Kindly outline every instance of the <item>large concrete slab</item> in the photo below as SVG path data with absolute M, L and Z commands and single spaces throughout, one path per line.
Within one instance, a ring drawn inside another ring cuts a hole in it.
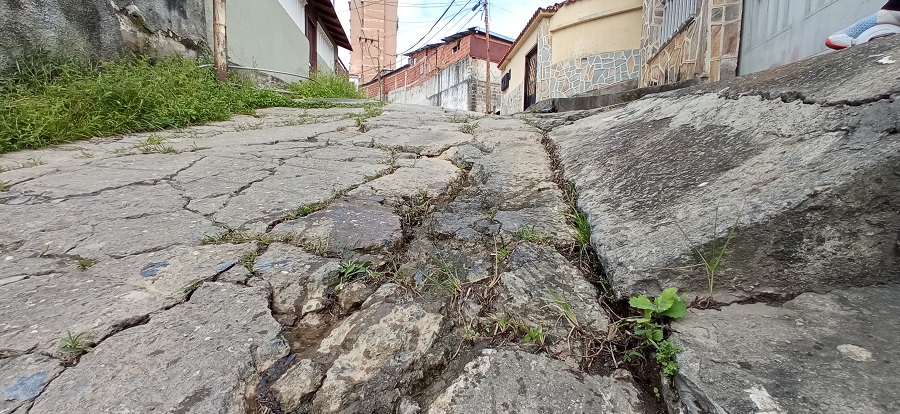
M 639 413 L 643 411 L 630 375 L 626 371 L 607 377 L 592 376 L 567 372 L 567 367 L 563 362 L 543 356 L 521 352 L 499 351 L 486 349 L 483 354 L 467 365 L 464 372 L 428 408 L 427 414 L 478 414 L 487 412 L 508 414 L 519 413 L 618 413 Z
M 738 221 L 738 230 L 716 272 L 715 291 L 743 298 L 763 294 L 790 294 L 888 282 L 900 275 L 897 242 L 900 219 L 895 208 L 900 202 L 900 180 L 896 179 L 900 162 L 900 135 L 896 134 L 899 111 L 897 67 L 880 63 L 878 55 L 900 55 L 900 39 L 893 39 L 752 77 L 645 98 L 618 110 L 597 114 L 551 132 L 568 179 L 574 182 L 579 192 L 578 205 L 589 215 L 593 242 L 616 293 L 624 297 L 674 287 L 700 295 L 707 287 L 707 275 L 700 254 L 712 261 L 724 244 L 731 226 Z M 812 103 L 774 99 L 787 89 L 802 92 Z M 846 70 L 848 59 L 854 60 L 853 71 Z M 833 104 L 854 100 L 854 106 Z
M 900 285 L 885 286 L 847 289 L 826 294 L 803 294 L 779 307 L 760 304 L 727 306 L 720 310 L 690 310 L 688 316 L 673 325 L 673 339 L 684 351 L 676 357 L 681 369 L 675 381 L 681 400 L 679 405 L 686 413 L 900 413 L 900 402 L 895 397 L 900 381 L 900 353 L 894 333 L 900 330 L 900 307 L 896 299 L 900 293 Z
M 232 284 L 211 282 L 204 284 L 194 294 L 189 302 L 152 317 L 148 323 L 128 329 L 108 339 L 80 359 L 79 364 L 65 371 L 47 387 L 31 408 L 30 413 L 57 413 L 88 409 L 93 412 L 180 412 L 229 413 L 244 412 L 245 397 L 252 394 L 259 375 L 289 351 L 280 333 L 281 327 L 269 314 L 266 289 L 241 287 Z

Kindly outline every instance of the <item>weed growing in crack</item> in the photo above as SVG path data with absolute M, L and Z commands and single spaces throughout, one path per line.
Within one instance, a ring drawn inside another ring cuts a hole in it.
M 496 258 L 497 263 L 502 263 L 506 261 L 511 253 L 508 249 L 504 248 L 498 248 L 493 254 Z
M 573 227 L 575 231 L 575 242 L 580 248 L 582 254 L 586 254 L 589 250 L 591 238 L 591 231 L 587 216 L 573 207 L 569 211 L 562 214 Z
M 439 254 L 435 254 L 433 258 L 437 268 L 436 273 L 428 272 L 425 273 L 426 280 L 432 285 L 446 292 L 451 295 L 455 295 L 461 293 L 462 289 L 462 283 L 458 271 L 453 264 L 449 262 L 446 258 Z
M 67 335 L 61 338 L 58 349 L 61 356 L 67 360 L 71 360 L 91 350 L 91 341 L 86 333 L 82 332 L 74 335 L 69 331 L 67 331 Z
M 474 134 L 476 129 L 476 125 L 466 122 L 459 127 L 459 131 L 466 134 Z
M 693 248 L 695 252 L 699 257 L 706 272 L 708 285 L 708 299 L 711 300 L 713 295 L 716 273 L 725 255 L 728 246 L 735 234 L 737 230 L 743 209 L 738 213 L 734 223 L 731 227 L 724 243 L 721 247 L 713 246 L 713 254 L 707 257 L 697 248 Z M 677 220 L 673 220 L 680 231 L 689 244 L 693 246 L 694 244 L 687 235 L 687 234 Z M 715 241 L 718 230 L 718 209 L 717 207 L 713 227 L 713 237 Z
M 84 271 L 91 267 L 98 262 L 97 261 L 97 260 L 89 258 L 82 258 L 77 261 L 77 266 L 80 270 Z
M 162 154 L 176 154 L 179 152 L 171 146 L 163 144 L 163 140 L 158 135 L 152 134 L 147 137 L 145 141 L 140 143 L 135 146 L 136 149 L 143 154 L 151 154 L 155 153 Z
M 567 321 L 570 325 L 572 331 L 579 330 L 580 326 L 579 322 L 574 312 L 568 303 L 559 296 L 554 290 L 549 287 L 545 287 L 554 305 L 560 313 Z
M 9 187 L 10 181 L 0 181 L 0 192 L 3 192 L 8 191 Z
M 521 227 L 518 231 L 518 235 L 521 240 L 527 242 L 537 243 L 541 244 L 546 243 L 550 240 L 550 236 L 543 235 L 536 231 L 534 225 L 530 226 L 525 226 Z
M 238 260 L 238 263 L 246 269 L 251 274 L 255 272 L 254 267 L 258 255 L 256 250 L 246 251 Z
M 367 261 L 363 262 L 359 262 L 352 260 L 347 260 L 340 262 L 339 269 L 341 276 L 339 284 L 335 288 L 335 290 L 342 290 L 346 282 L 359 275 L 366 274 L 371 262 Z
M 185 286 L 182 290 L 186 295 L 190 295 L 191 294 L 199 288 L 202 283 L 202 280 L 198 280 Z
M 409 197 L 404 197 L 403 202 L 398 205 L 395 209 L 395 213 L 400 216 L 404 224 L 410 227 L 414 227 L 419 226 L 427 215 L 433 210 L 432 199 L 426 190 L 421 190 L 415 196 Z
M 201 245 L 237 244 L 256 242 L 262 245 L 268 245 L 275 242 L 288 242 L 292 239 L 292 235 L 286 234 L 258 233 L 250 233 L 226 227 L 225 231 L 215 235 L 207 235 L 200 241 Z
M 517 329 L 518 326 L 516 322 L 509 318 L 508 318 L 506 314 L 502 314 L 493 316 L 494 326 L 493 335 L 504 334 L 508 332 Z
M 304 217 L 312 213 L 323 209 L 327 207 L 329 203 L 309 203 L 301 206 L 297 208 L 285 217 L 285 220 L 293 220 L 299 218 Z
M 469 115 L 461 116 L 457 115 L 453 115 L 448 121 L 452 123 L 469 123 L 470 121 L 477 120 L 481 119 L 477 116 Z
M 633 323 L 634 333 L 644 342 L 645 346 L 650 347 L 656 354 L 656 358 L 664 374 L 670 376 L 678 373 L 679 367 L 674 357 L 681 350 L 668 339 L 664 339 L 663 318 L 679 319 L 685 316 L 687 308 L 685 298 L 677 296 L 677 288 L 667 288 L 652 301 L 645 295 L 630 298 L 629 305 L 644 312 L 642 317 L 629 318 L 628 321 Z
M 546 339 L 546 335 L 543 330 L 542 326 L 538 325 L 539 326 L 528 326 L 522 341 L 525 344 L 534 344 L 543 347 Z
M 47 163 L 39 157 L 37 158 L 30 158 L 25 162 L 20 164 L 20 168 L 28 168 L 43 165 Z
M 300 241 L 300 247 L 309 252 L 319 256 L 323 256 L 328 252 L 329 243 L 328 239 L 322 238 L 310 238 L 308 239 L 304 239 Z
M 379 104 L 374 104 L 366 106 L 365 111 L 363 115 L 366 119 L 380 116 L 384 113 L 382 106 Z
M 455 295 L 460 293 L 462 289 L 461 281 L 459 279 L 450 277 L 442 277 L 439 275 L 432 274 L 431 272 L 425 272 L 425 278 L 429 284 L 442 290 L 451 295 Z
M 468 326 L 466 326 L 463 331 L 463 340 L 467 342 L 472 343 L 476 342 L 479 338 L 477 333 L 472 327 Z

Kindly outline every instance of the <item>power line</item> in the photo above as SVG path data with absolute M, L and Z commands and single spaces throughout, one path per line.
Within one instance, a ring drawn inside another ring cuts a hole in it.
M 406 53 L 414 49 L 437 25 L 450 9 L 456 0 L 453 0 L 447 7 L 441 15 L 435 22 L 422 38 L 415 42 L 411 48 L 401 53 L 401 55 Z
M 457 17 L 465 10 L 467 10 L 468 6 L 471 2 L 471 0 L 469 0 L 459 11 L 444 24 L 444 26 L 432 35 L 425 43 L 428 44 L 434 37 L 443 32 L 452 21 Z M 476 12 L 473 17 L 478 14 Z M 471 22 L 471 17 L 470 20 Z M 426 35 L 427 37 L 427 32 Z

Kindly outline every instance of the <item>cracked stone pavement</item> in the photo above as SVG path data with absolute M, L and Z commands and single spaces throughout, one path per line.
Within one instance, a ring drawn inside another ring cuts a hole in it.
M 217 123 L 178 130 L 95 139 L 45 149 L 1 154 L 0 196 L 0 414 L 81 412 L 100 413 L 662 413 L 896 413 L 900 357 L 897 344 L 900 261 L 900 77 L 879 57 L 900 55 L 900 38 L 880 41 L 744 78 L 650 96 L 621 107 L 575 113 L 499 117 L 389 104 L 380 116 L 358 121 L 362 108 L 303 110 L 275 108 Z M 740 225 L 718 272 L 711 308 L 696 306 L 671 326 L 670 338 L 680 347 L 678 375 L 658 381 L 653 370 L 599 356 L 617 333 L 619 316 L 609 301 L 672 287 L 701 297 L 709 282 L 694 253 L 721 246 L 734 222 Z M 578 208 L 586 214 L 602 272 L 577 259 L 573 230 L 561 213 L 568 210 L 567 181 L 576 187 Z M 76 358 L 61 352 L 61 338 L 76 334 L 92 347 Z M 351 277 L 341 271 L 342 259 L 370 263 L 369 272 Z M 522 341 L 522 327 L 543 328 L 544 346 Z M 560 309 L 563 302 L 578 318 L 577 334 Z
M 598 293 L 580 270 L 548 244 L 572 244 L 572 231 L 559 213 L 567 208 L 542 143 L 545 134 L 517 118 L 492 118 L 431 108 L 392 105 L 360 126 L 355 119 L 364 109 L 294 110 L 279 108 L 260 110 L 257 117 L 238 116 L 229 121 L 171 131 L 96 139 L 41 150 L 10 153 L 0 157 L 9 190 L 0 193 L 0 352 L 1 413 L 55 413 L 88 407 L 88 412 L 382 412 L 388 406 L 406 412 L 472 412 L 472 403 L 451 404 L 454 389 L 472 394 L 473 371 L 486 371 L 494 358 L 530 361 L 530 387 L 538 388 L 546 371 L 572 369 L 561 361 L 512 350 L 477 357 L 467 348 L 453 363 L 446 362 L 463 347 L 464 324 L 452 314 L 458 305 L 468 321 L 487 318 L 485 299 L 452 299 L 428 287 L 422 269 L 430 274 L 438 263 L 458 269 L 455 280 L 470 289 L 496 278 L 494 292 L 507 314 L 563 337 L 566 327 L 544 309 L 550 302 L 541 292 L 550 285 L 592 319 L 590 329 L 606 332 L 606 316 L 596 300 Z M 565 383 L 568 393 L 541 397 L 557 404 L 629 411 L 638 410 L 637 392 L 626 371 L 588 383 Z M 390 281 L 341 281 L 340 259 L 366 260 L 391 275 Z M 71 359 L 60 351 L 60 338 L 79 334 L 93 345 L 87 354 Z M 512 245 L 520 229 L 533 226 L 547 244 Z M 499 245 L 514 251 L 502 268 L 492 255 Z M 589 390 L 595 383 L 616 384 L 608 390 Z M 442 379 L 425 377 L 424 371 L 445 372 Z M 297 214 L 302 206 L 316 206 L 311 214 Z M 477 127 L 461 133 L 463 123 Z M 225 240 L 227 233 L 245 237 Z

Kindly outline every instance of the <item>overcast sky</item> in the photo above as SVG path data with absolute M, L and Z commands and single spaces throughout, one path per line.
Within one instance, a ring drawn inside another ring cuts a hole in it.
M 453 0 L 453 4 L 447 14 L 435 28 L 419 44 L 415 43 L 425 35 L 448 5 L 451 0 L 400 0 L 398 15 L 399 24 L 397 53 L 400 54 L 414 46 L 417 48 L 429 43 L 437 43 L 442 38 L 473 26 L 484 27 L 483 13 L 470 11 L 480 0 Z M 544 0 L 490 0 L 490 31 L 515 39 L 538 7 L 543 7 L 554 4 L 558 1 Z M 349 38 L 350 32 L 350 20 L 349 3 L 345 0 L 335 0 L 335 7 Z M 340 59 L 349 67 L 350 52 L 340 48 Z M 405 63 L 404 57 L 399 64 Z

